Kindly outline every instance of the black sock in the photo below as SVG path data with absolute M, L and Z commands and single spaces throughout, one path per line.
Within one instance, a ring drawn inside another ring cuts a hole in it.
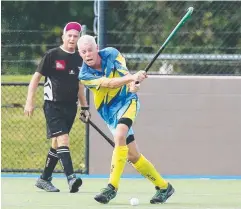
M 43 172 L 41 176 L 42 179 L 47 180 L 51 177 L 54 169 L 58 161 L 58 158 L 56 150 L 52 148 L 50 148 L 50 149 L 47 156 L 45 164 L 45 167 Z
M 57 152 L 58 156 L 60 160 L 60 162 L 67 177 L 73 174 L 74 173 L 73 168 L 72 161 L 69 149 L 69 147 L 65 146 L 60 146 L 62 147 L 58 147 Z

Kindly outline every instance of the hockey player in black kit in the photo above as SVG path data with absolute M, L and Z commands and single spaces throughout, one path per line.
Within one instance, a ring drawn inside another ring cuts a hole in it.
M 77 111 L 78 99 L 81 106 L 81 113 L 86 115 L 88 119 L 90 117 L 89 108 L 84 93 L 84 87 L 78 80 L 79 69 L 82 64 L 82 59 L 76 49 L 77 42 L 80 36 L 81 26 L 78 22 L 70 22 L 64 27 L 62 38 L 63 44 L 59 47 L 48 50 L 43 57 L 33 76 L 29 85 L 26 103 L 24 110 L 25 115 L 29 117 L 33 115 L 34 107 L 34 96 L 41 78 L 43 76 L 45 76 L 44 89 L 44 104 L 43 108 L 47 127 L 47 138 L 52 139 L 52 144 L 47 156 L 44 170 L 40 177 L 36 183 L 37 187 L 48 192 L 59 192 L 59 190 L 51 183 L 53 171 L 59 159 L 65 173 L 69 186 L 70 193 L 78 192 L 82 182 L 81 178 L 77 178 L 74 172 L 69 146 L 69 133 L 72 127 Z

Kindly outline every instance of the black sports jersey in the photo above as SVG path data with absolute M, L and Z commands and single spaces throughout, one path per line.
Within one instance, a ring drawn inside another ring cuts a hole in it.
M 78 52 L 73 53 L 69 53 L 65 51 L 59 47 L 57 47 L 46 52 L 39 65 L 36 71 L 40 73 L 45 76 L 44 91 L 44 100 L 72 102 L 76 102 L 78 97 L 79 81 L 78 77 L 79 71 L 80 66 L 81 67 L 82 63 L 82 59 Z

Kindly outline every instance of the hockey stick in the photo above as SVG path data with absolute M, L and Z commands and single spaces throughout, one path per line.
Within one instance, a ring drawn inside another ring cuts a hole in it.
M 183 25 L 191 16 L 191 13 L 192 15 L 194 9 L 193 7 L 189 7 L 187 10 L 186 14 L 183 17 L 173 30 L 162 45 L 156 54 L 151 61 L 146 67 L 146 68 L 143 70 L 147 72 L 153 64 L 157 58 L 165 48 L 169 42 L 173 37 L 176 33 Z
M 104 137 L 109 144 L 113 147 L 115 147 L 115 143 L 101 130 L 89 119 L 88 122 L 100 135 Z M 132 164 L 132 162 L 128 160 L 126 161 L 130 164 Z
M 115 143 L 105 134 L 104 134 L 102 130 L 101 130 L 90 120 L 88 120 L 89 124 L 102 136 L 104 137 L 102 138 L 105 138 L 108 143 L 113 147 L 115 147 Z
M 173 37 L 176 33 L 190 17 L 193 12 L 194 8 L 193 7 L 189 7 L 187 10 L 186 14 L 183 17 L 170 34 L 160 48 L 149 64 L 148 64 L 144 70 L 147 72 L 153 64 L 157 58 L 165 48 L 169 42 Z M 109 144 L 113 147 L 115 146 L 115 143 L 99 129 L 90 119 L 89 121 L 88 121 L 91 126 L 104 137 Z M 140 83 L 137 80 L 136 84 Z

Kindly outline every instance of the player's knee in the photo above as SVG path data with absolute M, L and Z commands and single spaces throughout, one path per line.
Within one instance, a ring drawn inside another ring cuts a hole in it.
M 128 160 L 132 162 L 132 163 L 136 163 L 139 159 L 141 155 L 140 153 L 134 152 L 136 153 L 128 152 Z
M 126 139 L 125 135 L 120 134 L 116 134 L 114 137 L 115 142 L 117 146 L 121 146 L 126 145 Z
M 135 141 L 134 141 L 128 144 L 129 151 L 128 149 L 128 160 L 132 162 L 132 163 L 136 163 L 139 159 L 141 155 L 141 154 L 138 149 L 137 145 Z M 129 135 L 133 137 L 129 137 L 131 138 L 134 138 L 134 135 Z
M 123 124 L 127 126 L 129 129 L 132 125 L 133 121 L 129 118 L 120 118 L 118 122 L 118 124 Z
M 116 130 L 114 137 L 115 142 L 117 146 L 121 146 L 126 145 L 126 136 L 129 130 L 129 127 L 127 125 L 123 124 L 118 124 Z
M 55 138 L 52 138 L 52 141 L 51 146 L 53 149 L 57 149 L 58 148 L 58 144 L 56 136 Z
M 69 138 L 68 134 L 66 134 L 56 137 L 57 139 L 58 147 L 63 146 L 68 146 L 69 148 Z

